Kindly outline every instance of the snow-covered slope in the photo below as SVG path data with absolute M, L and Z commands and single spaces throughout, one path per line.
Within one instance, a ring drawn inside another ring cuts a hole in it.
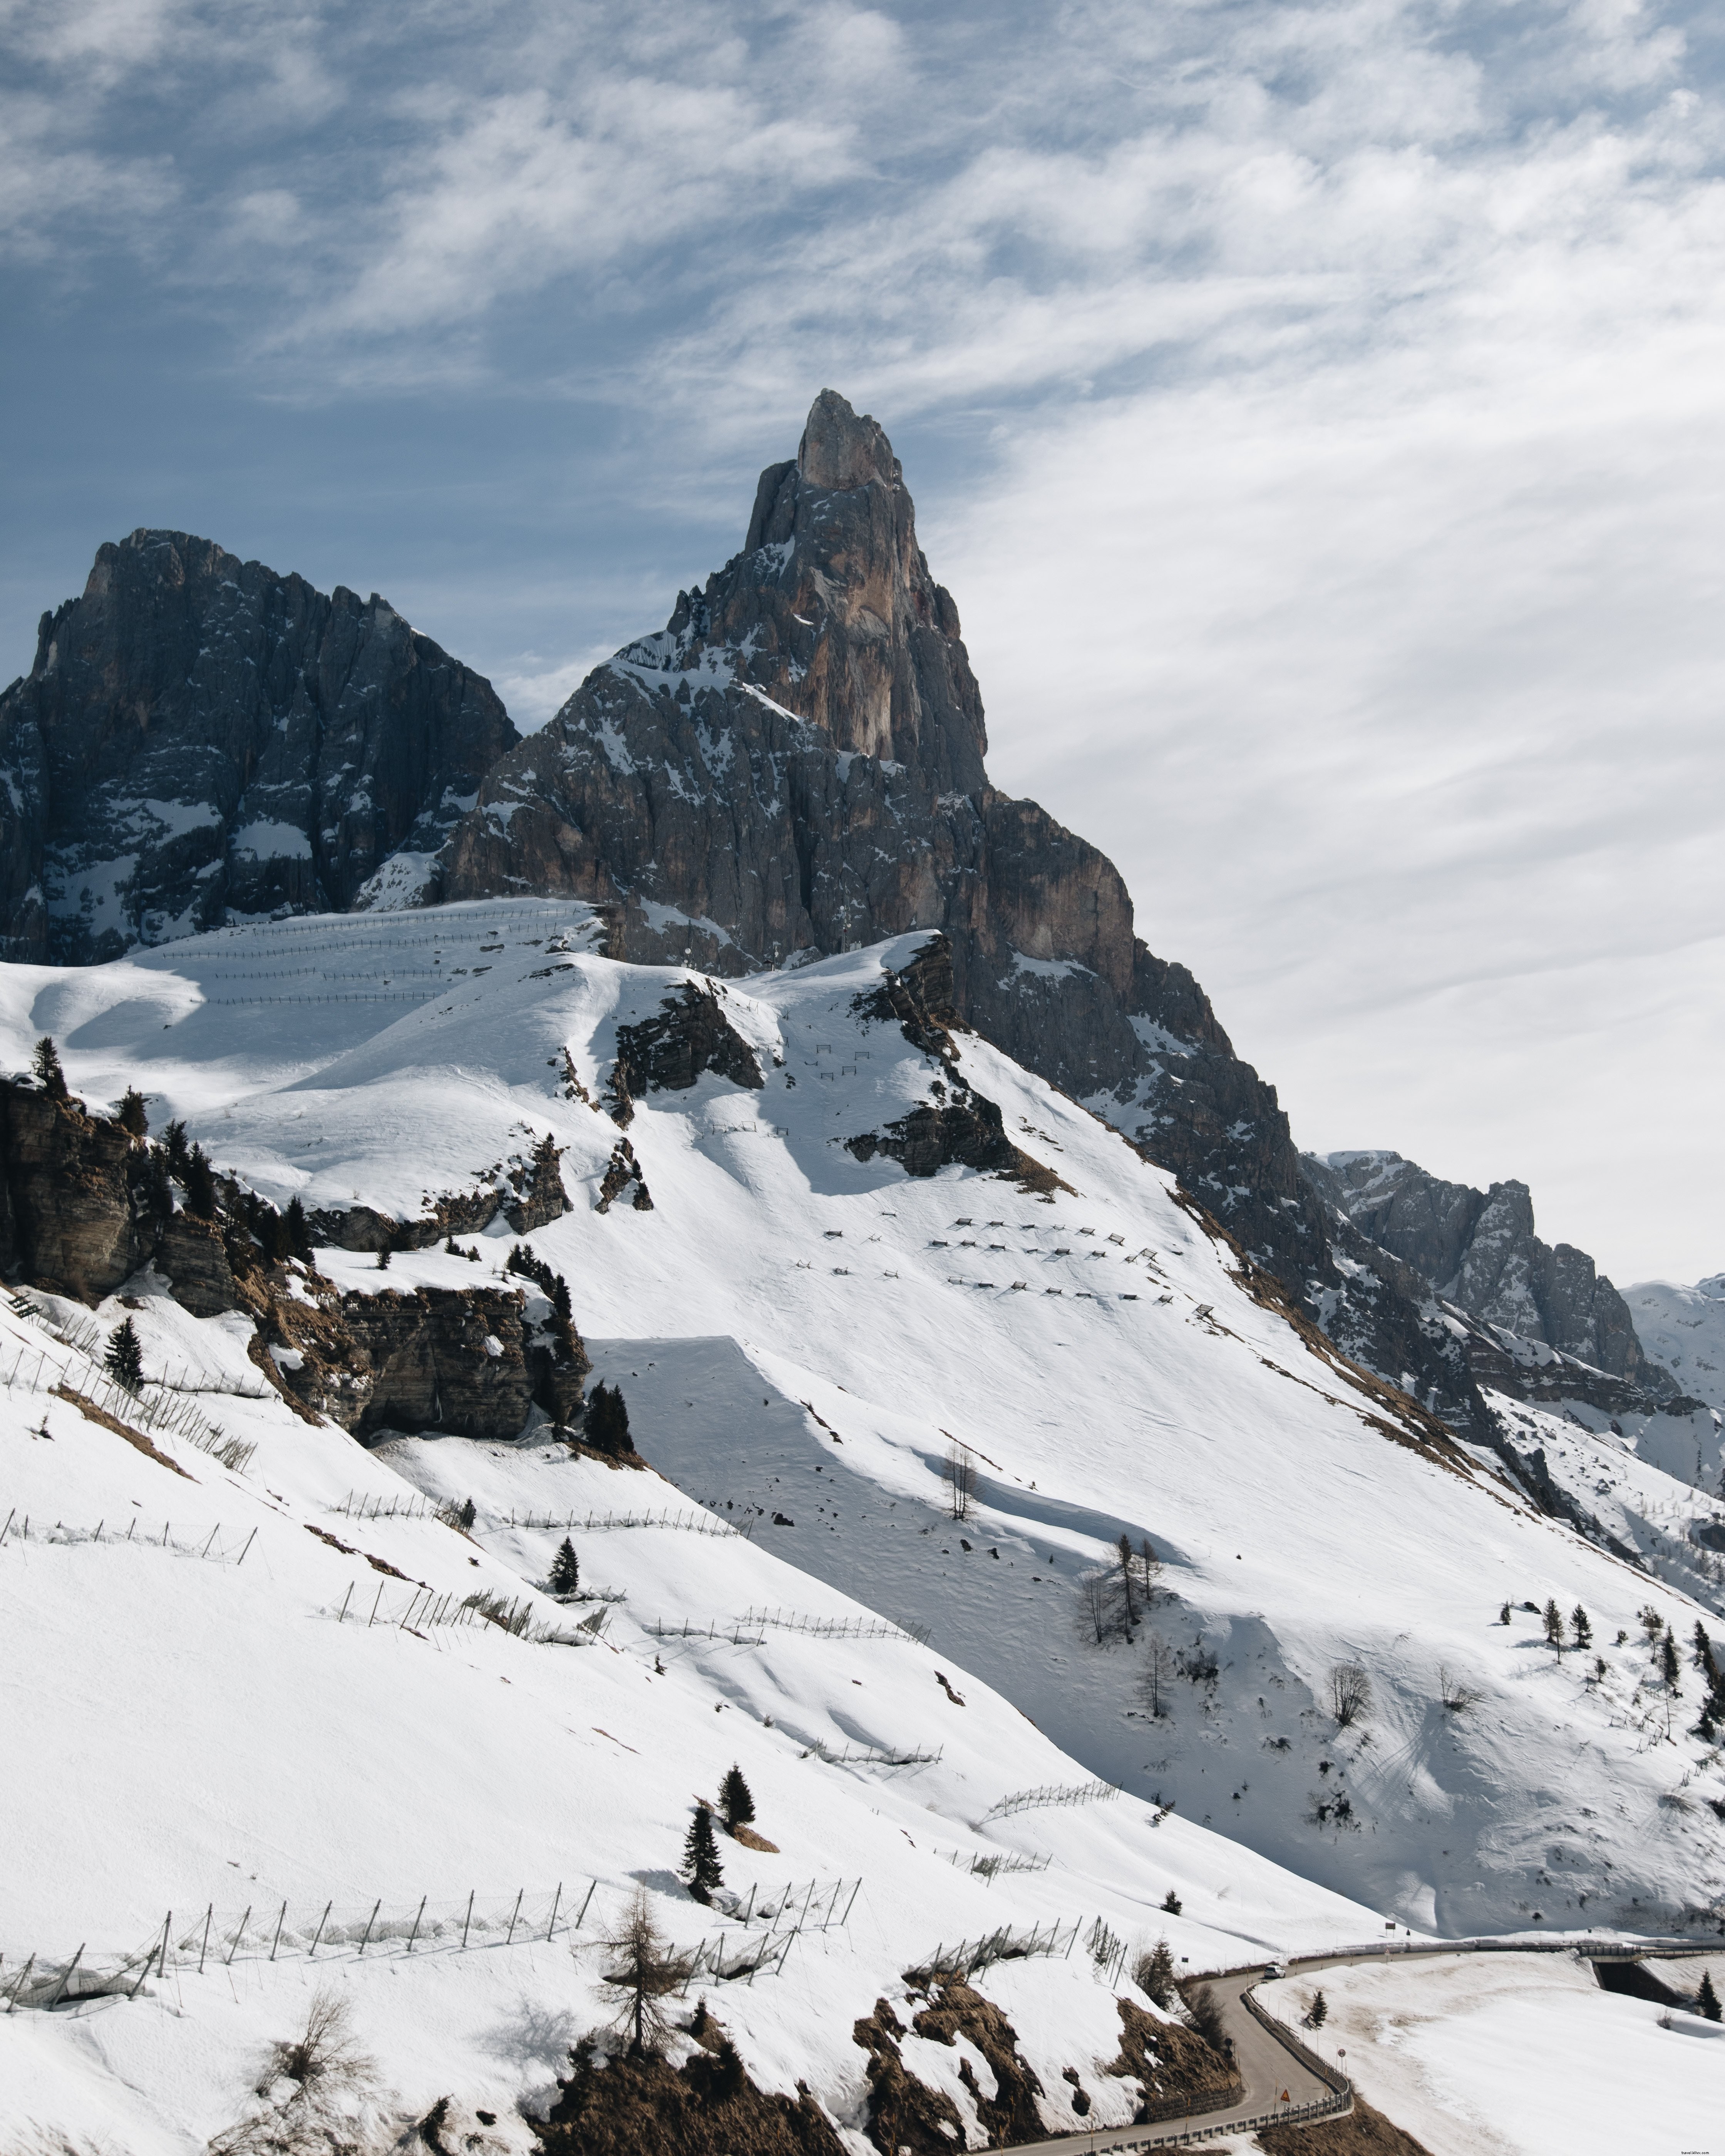
M 1641 1282 L 1624 1291 L 1639 1335 L 1650 1354 L 1670 1370 L 1686 1394 L 1718 1410 L 1725 1410 L 1725 1272 L 1690 1286 L 1661 1281 Z
M 757 2076 L 788 2089 L 800 2074 L 853 2123 L 861 2082 L 850 2023 L 944 1936 L 1101 1916 L 1122 1938 L 1169 1934 L 1195 1965 L 1381 1928 L 1674 1928 L 1725 1892 L 1725 1778 L 1658 1689 L 1636 1612 L 1651 1603 L 1686 1642 L 1697 1607 L 1558 1526 L 1242 1281 L 1232 1252 L 1117 1133 L 970 1035 L 947 1061 L 864 1006 L 918 951 L 915 937 L 721 989 L 721 1012 L 758 1060 L 762 1086 L 713 1076 L 637 1096 L 625 1133 L 602 1106 L 622 1027 L 652 1020 L 690 976 L 596 957 L 584 909 L 502 904 L 228 932 L 97 969 L 0 973 L 5 1060 L 53 1031 L 74 1089 L 99 1101 L 134 1083 L 267 1197 L 417 1215 L 552 1135 L 573 1209 L 535 1235 L 662 1482 L 554 1451 L 419 1435 L 370 1453 L 270 1401 L 220 1400 L 220 1419 L 259 1449 L 239 1476 L 186 1455 L 195 1491 L 66 1404 L 0 1393 L 12 1486 L 33 1538 L 0 1551 L 31 1868 L 13 1901 L 6 1953 L 137 1943 L 169 1904 L 407 1905 L 597 1877 L 614 1900 L 634 1876 L 668 1884 L 692 1797 L 740 1759 L 783 1860 L 733 1857 L 744 1885 L 865 1879 L 849 1928 L 809 1941 L 806 1983 L 724 1987 L 723 2014 Z M 398 2087 L 543 2089 L 561 2037 L 530 2044 L 520 2029 L 589 2025 L 597 1970 L 557 1938 L 506 1979 L 390 1958 L 387 2048 Z M 344 1593 L 396 1604 L 542 1578 L 562 1532 L 522 1518 L 569 1520 L 586 1581 L 626 1591 L 597 1647 L 534 1646 L 498 1632 L 336 1622 Z M 162 2148 L 196 2145 L 283 2010 L 266 1963 L 239 1958 L 218 2028 L 199 2005 L 195 2102 L 151 2082 Z M 953 1165 L 923 1179 L 845 1141 L 981 1097 L 1050 1188 Z M 1077 1955 L 998 1974 L 1045 2037 L 1044 2085 L 1109 2051 L 1110 1996 Z M 134 1283 L 149 1368 L 171 1358 L 255 1385 L 234 1319 L 192 1322 L 147 1281 Z M 1097 1641 L 1088 1589 L 1124 1534 L 1157 1554 L 1155 1606 Z M 112 2015 L 39 2071 L 86 2073 L 93 2122 L 151 2043 Z M 108 1543 L 115 1516 L 167 1525 L 181 1512 L 225 1550 L 259 1527 L 244 1565 Z M 328 1507 L 389 1491 L 475 1500 L 472 1543 L 431 1518 L 350 1522 Z M 500 1222 L 480 1268 L 437 1250 L 394 1256 L 389 1286 L 491 1279 L 513 1240 Z M 1524 1602 L 1586 1607 L 1607 1671 L 1549 1650 Z M 696 1501 L 752 1537 L 582 1523 Z M 853 1617 L 865 1608 L 930 1640 L 817 1636 L 763 1620 Z M 1117 1800 L 988 1815 L 1019 1792 L 1080 1787 L 1091 1774 L 1125 1791 Z M 595 1203 L 626 1139 L 653 1206 Z M 1338 1730 L 1331 1676 L 1343 1663 L 1368 1673 L 1372 1704 Z M 987 1852 L 1048 1856 L 1048 1871 L 985 1880 L 961 1866 Z M 373 1258 L 330 1249 L 319 1263 L 347 1288 L 378 1288 Z M 978 1475 L 968 1517 L 952 1519 L 947 1460 L 960 1445 Z M 104 1540 L 49 1548 L 34 1532 L 49 1514 Z M 1157 1714 L 1146 1689 L 1155 1635 L 1167 1650 Z

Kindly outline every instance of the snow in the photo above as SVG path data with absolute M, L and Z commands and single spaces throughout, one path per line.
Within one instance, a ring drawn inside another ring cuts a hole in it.
M 1651 1359 L 1668 1368 L 1685 1394 L 1720 1410 L 1725 1410 L 1725 1273 L 1689 1286 L 1662 1281 L 1641 1282 L 1623 1291 L 1641 1343 Z
M 777 1858 L 724 1845 L 730 1885 L 863 1880 L 850 1925 L 798 1938 L 785 1977 L 712 1985 L 714 2009 L 767 2086 L 807 2078 L 860 2150 L 862 2057 L 850 2028 L 941 1941 L 1101 1917 L 1134 1945 L 1163 1933 L 1193 1969 L 1373 1938 L 1387 1914 L 1429 1932 L 1671 1928 L 1725 1892 L 1725 1775 L 1658 1691 L 1635 1614 L 1651 1601 L 1686 1642 L 1699 1606 L 1538 1515 L 1491 1470 L 1435 1453 L 1342 1364 L 1252 1298 L 1179 1194 L 1113 1132 L 971 1036 L 960 1064 L 1019 1146 L 1071 1186 L 1047 1199 L 958 1168 L 921 1182 L 844 1142 L 902 1116 L 947 1075 L 858 1004 L 921 947 L 916 935 L 721 989 L 768 1082 L 648 1094 L 628 1129 L 655 1210 L 593 1209 L 619 1130 L 566 1084 L 602 1100 L 617 1038 L 698 974 L 603 961 L 587 907 L 526 901 L 257 925 L 80 971 L 13 967 L 0 973 L 0 1068 L 54 1031 L 74 1090 L 107 1102 L 131 1084 L 269 1197 L 417 1214 L 553 1136 L 573 1209 L 530 1240 L 567 1281 L 598 1375 L 619 1382 L 649 1471 L 618 1471 L 548 1444 L 403 1436 L 370 1451 L 262 1398 L 241 1320 L 193 1321 L 149 1278 L 129 1284 L 147 1367 L 197 1370 L 204 1412 L 257 1450 L 242 1473 L 167 1438 L 194 1487 L 31 1381 L 35 1358 L 75 1358 L 0 1302 L 0 1488 L 33 1530 L 0 1546 L 15 1861 L 0 1946 L 8 1958 L 136 1948 L 175 1910 L 357 1912 L 331 1962 L 402 2103 L 543 2097 L 564 2040 L 602 2012 L 593 1936 L 362 1959 L 352 1941 L 369 1908 L 549 1899 L 578 1876 L 608 1917 L 643 1877 L 661 1921 L 687 1944 L 736 1926 L 692 1905 L 671 1881 L 691 1798 L 742 1763 Z M 0 2017 L 0 2120 L 35 2118 L 145 2152 L 194 2149 L 234 2115 L 259 2053 L 302 2012 L 311 1963 L 241 1957 L 199 1980 L 183 1958 L 131 2003 Z M 1081 1951 L 988 1971 L 1053 2098 L 1050 2128 L 1071 2123 L 1060 2071 L 1072 2065 L 1106 2122 L 1130 2116 L 1131 2087 L 1101 2072 L 1119 2036 L 1112 1997 Z M 572 1615 L 536 1592 L 567 1532 L 588 1588 L 621 1593 L 594 1645 L 536 1645 L 494 1628 L 401 1625 L 415 1594 L 526 1596 L 553 1630 Z M 1158 1720 L 1142 1697 L 1147 1640 L 1086 1639 L 1084 1584 L 1125 1532 L 1163 1565 L 1152 1623 L 1189 1662 Z M 437 1250 L 396 1255 L 388 1286 L 500 1284 L 512 1233 L 497 1221 L 476 1267 Z M 1610 1673 L 1545 1648 L 1538 1620 L 1501 1604 L 1586 1605 Z M 1343 1732 L 1326 1708 L 1331 1666 L 1357 1658 L 1372 1674 L 1371 1711 Z M 997 1811 L 1006 1798 L 1101 1776 L 1123 1792 L 1111 1802 Z M 969 1517 L 951 1518 L 943 1471 L 955 1441 L 973 1449 L 979 1479 Z M 930 1640 L 798 1630 L 772 1616 L 865 1627 L 877 1615 Z M 701 1508 L 747 1535 L 614 1522 Z M 372 1261 L 332 1250 L 319 1263 L 344 1288 L 375 1289 Z M 1049 1861 L 989 1881 L 968 1866 L 988 1853 Z M 113 1522 L 137 1519 L 171 1543 L 113 1548 Z M 470 1537 L 438 1520 L 434 1505 L 472 1497 Z M 1440 1671 L 1478 1696 L 1460 1713 L 1439 1701 Z M 182 1546 L 191 1528 L 220 1531 L 208 1560 Z M 103 1539 L 46 1539 L 54 1520 Z
M 1704 2151 L 1715 2145 L 1725 2076 L 1720 2027 L 1679 2011 L 1665 2029 L 1657 2005 L 1600 1990 L 1589 1965 L 1570 1956 L 1497 1954 L 1396 1960 L 1301 1972 L 1258 1992 L 1261 2003 L 1284 2021 L 1296 2026 L 1321 1986 L 1328 2011 L 1317 2044 L 1328 2059 L 1346 2050 L 1346 2068 L 1366 2097 L 1436 2156 L 1614 2156 L 1630 2148 Z M 1661 1976 L 1690 1964 L 1651 1964 Z
M 254 821 L 233 834 L 229 849 L 234 855 L 255 860 L 294 859 L 310 860 L 313 855 L 309 837 L 296 827 L 268 820 Z

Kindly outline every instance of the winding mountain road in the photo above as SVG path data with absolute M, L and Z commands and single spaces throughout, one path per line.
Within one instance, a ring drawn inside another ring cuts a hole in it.
M 1065 2152 L 1065 2156 L 1104 2156 L 1104 2152 L 1156 2149 L 1208 2140 L 1262 2126 L 1343 2115 L 1353 2108 L 1351 2086 L 1337 2068 L 1330 2069 L 1340 2087 L 1329 2084 L 1298 2054 L 1306 2048 L 1292 2033 L 1274 2034 L 1266 2015 L 1248 2002 L 1248 1994 L 1265 1979 L 1263 1963 L 1204 1978 L 1215 1997 L 1244 2086 L 1241 2097 L 1224 2107 L 1180 2118 L 1062 2134 L 1017 2147 L 1015 2156 Z M 1287 1967 L 1302 1974 L 1348 1964 L 1440 1953 L 1480 1952 L 1586 1952 L 1590 1958 L 1663 1958 L 1697 1953 L 1696 1947 L 1656 1943 L 1638 1948 L 1594 1940 L 1466 1940 L 1426 1943 L 1388 1942 L 1290 1959 Z

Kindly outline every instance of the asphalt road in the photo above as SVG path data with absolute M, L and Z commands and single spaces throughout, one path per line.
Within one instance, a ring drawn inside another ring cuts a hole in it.
M 1067 2156 L 1089 2156 L 1089 2153 L 1140 2148 L 1197 2130 L 1213 2137 L 1281 2109 L 1294 2111 L 1332 2092 L 1248 2012 L 1242 2002 L 1242 1994 L 1264 1981 L 1261 1967 L 1241 1972 L 1207 1979 L 1222 2013 L 1225 2031 L 1234 2041 L 1235 2061 L 1245 2085 L 1242 2100 L 1227 2108 L 1146 2125 L 1117 2127 L 1060 2136 L 1019 2147 L 1024 2151 L 1067 2152 Z M 1337 1961 L 1360 1957 L 1336 1956 Z

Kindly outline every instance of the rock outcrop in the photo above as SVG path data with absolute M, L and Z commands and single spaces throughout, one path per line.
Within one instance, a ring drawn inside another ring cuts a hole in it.
M 1585 1397 L 1613 1413 L 1644 1398 L 1656 1402 L 1676 1394 L 1676 1383 L 1642 1348 L 1627 1304 L 1586 1253 L 1564 1243 L 1550 1247 L 1537 1236 L 1529 1188 L 1517 1180 L 1497 1183 L 1486 1192 L 1438 1178 L 1394 1152 L 1373 1151 L 1303 1157 L 1301 1168 L 1310 1185 L 1371 1245 L 1409 1268 L 1436 1298 L 1481 1322 L 1470 1348 L 1470 1360 L 1479 1378 L 1529 1398 Z M 1553 1350 L 1550 1357 L 1527 1353 L 1526 1347 Z M 1620 1382 L 1600 1387 L 1589 1372 Z
M 17 1081 L 0 1081 L 0 1276 L 94 1304 L 147 1269 L 193 1317 L 241 1312 L 254 1321 L 253 1361 L 290 1399 L 357 1433 L 433 1430 L 495 1440 L 516 1436 L 536 1404 L 563 1429 L 579 1422 L 589 1361 L 578 1334 L 542 1293 L 480 1286 L 340 1294 L 321 1275 L 284 1256 L 281 1219 L 227 1178 L 216 1178 L 217 1202 L 203 1214 L 177 1199 L 165 1153 L 76 1100 Z M 370 1214 L 347 1246 L 369 1248 Z
M 385 601 L 338 588 L 331 597 L 185 533 L 142 530 L 100 549 L 84 593 L 42 619 L 33 669 L 0 697 L 0 957 L 28 961 L 92 962 L 222 923 L 229 916 L 347 908 L 391 855 L 434 855 L 477 796 L 483 773 L 518 737 L 490 685 L 413 630 Z

